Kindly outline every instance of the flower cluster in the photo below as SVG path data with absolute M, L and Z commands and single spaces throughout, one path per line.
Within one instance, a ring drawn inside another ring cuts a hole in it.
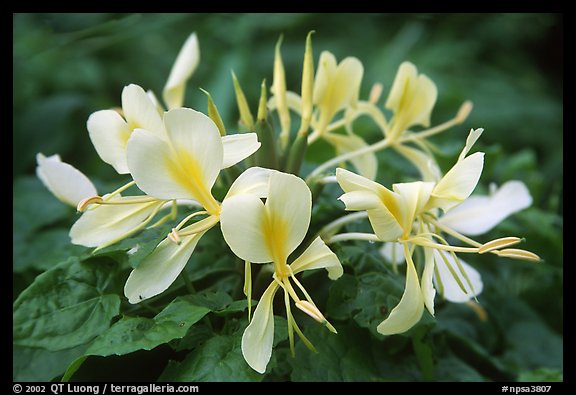
M 321 52 L 315 71 L 310 33 L 306 40 L 300 94 L 287 89 L 280 40 L 276 47 L 271 88 L 263 81 L 256 118 L 234 73 L 233 80 L 240 117 L 238 133 L 229 133 L 209 92 L 207 114 L 183 106 L 186 84 L 199 64 L 200 54 L 197 36 L 193 33 L 182 47 L 163 90 L 164 107 L 153 93 L 133 84 L 123 87 L 120 107 L 93 112 L 87 122 L 88 133 L 99 157 L 119 174 L 131 176 L 131 181 L 110 193 L 98 194 L 90 179 L 57 156 L 37 155 L 37 175 L 57 198 L 82 213 L 70 230 L 71 243 L 101 249 L 146 229 L 173 221 L 172 231 L 134 268 L 125 282 L 124 295 L 133 305 L 163 293 L 180 276 L 205 232 L 219 225 L 224 242 L 245 264 L 244 292 L 247 298 L 249 323 L 242 336 L 242 353 L 249 366 L 263 374 L 272 355 L 274 332 L 274 299 L 277 292 L 283 293 L 290 345 L 294 353 L 294 332 L 312 351 L 314 347 L 302 332 L 292 313 L 292 304 L 336 334 L 336 328 L 327 320 L 297 276 L 300 272 L 324 268 L 330 280 L 336 280 L 345 272 L 337 256 L 328 245 L 355 239 L 382 243 L 382 259 L 395 266 L 406 262 L 406 286 L 401 300 L 377 329 L 383 336 L 405 332 L 419 322 L 425 308 L 433 315 L 436 292 L 448 300 L 459 303 L 474 300 L 483 288 L 480 274 L 458 256 L 467 253 L 491 253 L 502 257 L 540 261 L 535 253 L 511 247 L 523 240 L 517 237 L 505 237 L 482 244 L 468 237 L 487 232 L 507 216 L 532 204 L 529 192 L 521 181 L 510 181 L 487 196 L 470 196 L 480 179 L 485 154 L 471 151 L 484 129 L 472 129 L 456 162 L 444 175 L 435 159 L 429 138 L 465 121 L 473 106 L 465 101 L 454 118 L 431 127 L 431 114 L 438 95 L 436 85 L 410 62 L 401 63 L 383 108 L 378 106 L 384 87 L 375 83 L 366 101 L 359 98 L 364 68 L 358 58 L 348 57 L 339 62 L 331 52 Z M 347 211 L 358 212 L 343 215 L 310 236 L 313 203 L 312 190 L 319 191 L 325 183 L 337 183 L 344 192 L 339 198 Z M 377 182 L 377 152 L 391 148 L 408 160 L 420 173 L 421 181 L 393 184 L 391 190 Z M 303 175 L 301 169 L 307 148 L 321 138 L 334 147 L 335 156 Z M 269 283 L 252 314 L 252 264 L 268 268 Z M 382 133 L 382 138 L 371 144 L 355 133 L 355 120 L 367 115 Z M 367 218 L 374 233 L 354 233 L 343 231 L 347 224 Z M 223 199 L 215 198 L 212 187 L 221 179 L 232 180 Z M 297 129 L 292 127 L 294 115 L 301 120 Z M 279 131 L 274 130 L 272 119 L 278 119 Z M 451 245 L 448 240 L 459 240 L 459 245 Z M 427 129 L 413 132 L 416 125 Z

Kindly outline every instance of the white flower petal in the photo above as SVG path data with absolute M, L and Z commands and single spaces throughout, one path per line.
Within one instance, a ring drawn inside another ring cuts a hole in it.
M 472 192 L 476 186 L 480 177 L 483 167 L 484 153 L 480 152 L 476 152 L 455 164 L 449 172 L 437 183 L 432 192 L 432 196 L 427 206 L 428 209 L 437 207 L 441 208 L 446 212 L 464 201 Z
M 126 145 L 132 131 L 128 125 L 118 112 L 111 110 L 101 110 L 91 114 L 87 122 L 87 127 L 90 138 L 98 154 L 103 161 L 111 165 L 120 174 L 125 174 L 129 173 L 126 158 Z
M 259 197 L 247 194 L 239 194 L 225 199 L 222 204 L 221 209 L 220 220 L 222 233 L 227 244 L 236 255 L 242 259 L 257 263 L 262 263 L 271 262 L 273 258 L 266 241 L 265 224 L 267 222 L 265 209 L 263 204 Z
M 187 81 L 195 71 L 200 61 L 200 54 L 199 45 L 196 33 L 192 33 L 188 38 L 181 49 L 172 68 L 168 79 L 163 91 L 163 97 L 168 109 L 178 108 L 182 106 L 184 98 L 185 86 Z
M 532 204 L 532 198 L 527 188 L 523 182 L 519 181 L 508 181 L 501 186 L 492 196 L 471 196 L 458 206 L 454 208 L 439 219 L 441 223 L 457 231 L 466 235 L 479 235 L 487 232 L 510 215 L 528 207 Z
M 135 84 L 131 84 L 123 88 L 122 95 L 122 109 L 130 130 L 139 129 L 144 129 L 162 136 L 164 134 L 164 130 L 161 117 L 155 104 L 141 87 Z
M 424 249 L 425 259 L 425 266 L 422 274 L 421 285 L 422 294 L 424 303 L 430 314 L 434 316 L 435 313 L 434 308 L 434 300 L 436 293 L 436 291 L 433 285 L 434 270 L 435 264 L 434 253 L 433 255 L 434 250 L 427 248 Z
M 378 195 L 370 191 L 360 190 L 352 191 L 344 194 L 337 199 L 341 200 L 345 205 L 347 210 L 353 211 L 357 211 L 370 210 L 379 208 L 383 206 L 383 204 Z
M 222 137 L 223 151 L 223 158 L 222 169 L 232 166 L 253 154 L 255 152 L 260 148 L 261 144 L 258 140 L 256 133 L 242 133 L 244 134 L 227 135 Z
M 102 205 L 84 212 L 80 218 L 73 225 L 70 230 L 70 235 L 72 243 L 89 247 L 104 247 L 112 244 L 132 234 L 141 229 L 143 222 L 163 205 L 164 201 L 154 201 L 146 203 L 123 204 L 111 205 Z M 115 197 L 109 200 L 111 201 L 127 203 L 135 199 L 140 199 L 143 197 L 130 196 L 126 197 Z
M 58 155 L 46 157 L 39 152 L 36 157 L 38 165 L 36 169 L 36 173 L 38 177 L 54 196 L 64 203 L 77 208 L 78 203 L 85 198 L 97 195 L 96 189 L 90 180 L 81 172 L 69 164 L 61 161 Z
M 434 249 L 434 257 L 437 270 L 440 279 L 434 276 L 434 282 L 437 288 L 443 292 L 443 297 L 448 300 L 455 303 L 461 303 L 469 301 L 482 292 L 483 288 L 483 284 L 480 273 L 471 266 L 459 258 L 460 263 L 467 276 L 472 286 L 471 288 L 468 282 L 460 271 L 454 259 L 451 254 L 441 252 Z M 458 277 L 465 289 L 466 293 L 462 290 L 440 254 L 449 262 L 454 272 Z
M 403 247 L 401 243 L 391 242 L 386 242 L 380 249 L 380 254 L 386 258 L 386 260 L 393 264 L 401 264 L 405 262 L 404 252 Z
M 177 278 L 184 268 L 191 256 L 198 242 L 206 231 L 195 234 L 182 237 L 180 245 L 175 243 L 169 239 L 165 239 L 156 247 L 154 251 L 139 264 L 137 268 L 132 271 L 124 287 L 124 292 L 130 303 L 135 304 L 159 294 L 166 290 Z
M 328 271 L 328 276 L 331 280 L 335 280 L 343 274 L 343 268 L 338 258 L 327 246 L 320 237 L 317 237 L 311 244 L 290 266 L 294 274 L 298 273 L 305 270 L 324 268 Z
M 401 299 L 397 306 L 392 310 L 388 318 L 378 325 L 377 330 L 381 335 L 389 335 L 403 333 L 420 321 L 424 308 L 424 301 L 418 278 L 418 275 L 411 257 L 407 255 L 407 269 L 405 290 Z
M 232 184 L 225 198 L 225 199 L 240 194 L 250 194 L 262 198 L 266 198 L 268 195 L 270 174 L 276 170 L 274 170 L 258 167 L 252 167 L 245 170 Z
M 254 312 L 252 320 L 243 333 L 241 347 L 244 358 L 250 367 L 259 373 L 263 374 L 271 357 L 274 333 L 273 299 L 278 288 L 278 284 L 274 281 L 266 290 L 262 296 Z
M 311 192 L 304 180 L 291 174 L 275 172 L 270 174 L 270 188 L 268 198 L 265 205 L 267 218 L 267 222 L 265 234 L 267 243 L 277 263 L 285 262 L 289 254 L 297 248 L 303 240 L 307 232 L 310 223 L 312 203 Z

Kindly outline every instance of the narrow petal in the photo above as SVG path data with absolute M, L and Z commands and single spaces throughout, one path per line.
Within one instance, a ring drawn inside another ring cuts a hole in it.
M 271 357 L 274 334 L 273 298 L 279 286 L 274 281 L 266 290 L 262 296 L 254 312 L 252 320 L 243 333 L 241 347 L 244 358 L 250 367 L 259 373 L 263 374 Z
M 397 306 L 392 310 L 388 318 L 378 325 L 377 330 L 381 335 L 389 335 L 402 333 L 408 330 L 417 323 L 418 323 L 422 315 L 424 307 L 424 301 L 417 274 L 414 264 L 406 246 L 405 251 L 407 263 L 406 285 L 405 290 L 401 299 Z
M 386 258 L 390 263 L 395 264 L 401 264 L 405 262 L 405 259 L 402 244 L 393 242 L 386 242 L 380 249 L 380 254 Z
M 421 285 L 422 294 L 426 308 L 427 308 L 431 315 L 435 315 L 434 306 L 434 300 L 436 293 L 436 291 L 433 285 L 434 267 L 435 267 L 434 250 L 427 248 L 424 249 L 425 259 L 425 266 L 422 274 Z
M 175 243 L 169 239 L 164 239 L 149 256 L 142 261 L 137 268 L 132 271 L 124 287 L 124 292 L 130 303 L 135 304 L 159 294 L 166 290 L 177 278 L 184 268 L 191 256 L 198 242 L 206 231 L 183 237 L 180 244 Z
M 501 186 L 492 196 L 471 196 L 458 206 L 452 209 L 439 219 L 441 223 L 457 231 L 466 235 L 478 235 L 486 233 L 510 215 L 526 208 L 532 204 L 532 198 L 525 184 L 520 181 L 508 181 Z
M 87 122 L 87 127 L 91 141 L 101 159 L 106 163 L 110 164 L 120 174 L 125 174 L 129 173 L 126 157 L 126 145 L 132 130 L 118 112 L 111 110 L 102 110 L 91 114 Z
M 268 198 L 265 204 L 267 220 L 267 224 L 265 232 L 267 245 L 272 252 L 276 262 L 285 262 L 286 258 L 300 245 L 306 235 L 310 223 L 312 203 L 311 192 L 304 180 L 291 174 L 275 172 L 270 174 L 270 189 Z
M 39 152 L 36 157 L 38 165 L 36 169 L 37 176 L 56 198 L 68 205 L 76 207 L 80 201 L 88 197 L 97 195 L 96 189 L 90 180 L 81 172 L 69 164 L 61 161 L 58 155 L 47 157 Z
M 163 91 L 163 97 L 168 109 L 181 107 L 183 103 L 186 83 L 198 66 L 200 59 L 200 54 L 199 45 L 196 33 L 192 33 L 188 38 L 181 49 L 172 68 L 168 79 Z
M 375 209 L 384 206 L 378 195 L 370 191 L 359 190 L 357 191 L 352 191 L 344 194 L 337 199 L 341 200 L 345 204 L 346 210 L 353 211 L 361 211 Z
M 336 147 L 337 156 L 343 154 L 357 150 L 367 146 L 366 142 L 358 136 L 352 135 L 329 134 L 325 136 L 327 140 Z M 375 179 L 377 173 L 378 163 L 374 153 L 368 153 L 357 157 L 350 160 L 358 172 L 361 175 L 371 180 Z
M 434 277 L 434 282 L 439 290 L 442 290 L 443 297 L 448 300 L 455 303 L 461 303 L 469 301 L 482 292 L 483 288 L 483 284 L 480 273 L 471 266 L 459 258 L 460 263 L 467 276 L 470 281 L 470 285 L 461 273 L 452 255 L 435 250 L 434 256 L 438 277 Z M 453 272 L 457 275 L 460 282 L 466 291 L 465 293 L 454 277 Z M 450 271 L 445 261 L 445 258 L 454 270 Z M 444 258 L 440 255 L 442 254 Z
M 222 169 L 230 167 L 248 157 L 258 150 L 262 144 L 258 140 L 256 133 L 242 133 L 244 134 L 227 135 L 222 137 L 223 151 L 223 160 Z
M 222 233 L 226 242 L 230 248 L 236 255 L 242 259 L 257 263 L 262 263 L 271 262 L 273 258 L 272 254 L 267 245 L 265 231 L 266 215 L 264 205 L 258 196 L 246 194 L 239 194 L 225 199 L 222 204 L 220 218 Z
M 122 94 L 122 109 L 130 130 L 141 128 L 157 134 L 162 137 L 164 130 L 161 117 L 155 104 L 144 90 L 139 86 L 134 84 L 130 84 L 123 89 Z
M 484 153 L 480 152 L 476 152 L 455 164 L 452 168 L 436 185 L 432 192 L 432 196 L 427 207 L 428 209 L 436 207 L 442 208 L 444 212 L 446 212 L 464 201 L 472 192 L 478 183 L 483 167 Z
M 305 270 L 324 268 L 328 271 L 328 276 L 331 280 L 335 280 L 343 274 L 343 268 L 338 258 L 327 246 L 319 236 L 312 243 L 290 266 L 294 274 L 298 273 Z
M 99 247 L 101 248 L 114 243 L 142 229 L 143 222 L 156 212 L 165 202 L 159 200 L 145 203 L 124 204 L 110 205 L 104 205 L 85 211 L 70 229 L 70 235 L 72 243 L 89 247 Z M 114 197 L 110 201 L 128 203 L 132 200 L 141 198 L 142 197 L 129 196 L 127 197 Z
M 268 195 L 270 174 L 276 170 L 274 170 L 258 167 L 251 167 L 244 171 L 232 184 L 225 198 L 225 199 L 240 194 L 250 194 L 262 198 L 266 198 Z

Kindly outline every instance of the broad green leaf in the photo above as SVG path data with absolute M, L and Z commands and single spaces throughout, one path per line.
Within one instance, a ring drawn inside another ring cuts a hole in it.
M 83 353 L 86 348 L 85 344 L 80 346 L 59 351 L 49 351 L 44 349 L 18 346 L 13 346 L 13 381 L 18 382 L 44 382 L 49 381 L 63 373 L 70 362 Z
M 241 347 L 241 338 L 240 334 L 230 336 L 216 335 L 189 353 L 187 357 L 181 362 L 170 361 L 158 381 L 178 382 L 185 381 L 191 382 L 206 381 L 261 381 L 264 377 L 253 370 L 249 367 L 242 356 Z
M 179 339 L 185 336 L 189 328 L 201 319 L 209 312 L 208 308 L 194 305 L 184 298 L 180 297 L 171 302 L 168 306 L 152 319 L 143 317 L 131 317 L 125 316 L 96 338 L 87 351 L 86 355 L 108 356 L 113 355 L 122 355 L 142 349 L 149 350 L 175 339 Z
M 316 348 L 319 353 L 314 353 L 307 349 L 301 341 L 296 344 L 296 357 L 288 361 L 294 367 L 290 378 L 294 381 L 375 381 L 379 376 L 373 361 L 371 354 L 370 336 L 366 331 L 350 325 L 346 326 L 337 326 L 338 334 L 332 333 L 321 325 L 313 325 L 305 329 L 304 333 Z
M 485 377 L 480 372 L 456 357 L 452 355 L 439 359 L 434 366 L 435 380 L 438 381 L 463 382 L 480 382 L 487 381 Z
M 117 265 L 110 262 L 81 262 L 76 258 L 71 258 L 37 277 L 31 285 L 19 295 L 13 306 L 13 341 L 16 345 L 42 348 L 55 351 L 70 348 L 86 343 L 107 329 L 111 319 L 119 313 L 120 299 L 118 295 L 107 293 L 107 286 L 116 274 Z
M 42 271 L 47 270 L 71 256 L 79 256 L 86 251 L 86 247 L 71 244 L 68 229 L 60 228 L 39 232 L 25 242 L 19 242 L 14 244 L 13 257 L 14 255 L 14 265 L 13 270 L 16 272 L 21 272 L 29 268 L 33 268 Z
M 379 272 L 370 272 L 355 278 L 350 275 L 345 275 L 332 285 L 329 296 L 327 314 L 338 319 L 353 318 L 361 327 L 369 328 L 375 336 L 380 337 L 376 330 L 377 325 L 381 323 L 400 299 L 403 289 L 402 279 L 397 276 L 392 277 Z

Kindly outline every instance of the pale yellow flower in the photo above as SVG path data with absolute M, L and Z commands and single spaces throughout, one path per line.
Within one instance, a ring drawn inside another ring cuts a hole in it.
M 283 289 L 287 314 L 290 343 L 293 350 L 293 331 L 297 333 L 309 347 L 312 347 L 299 329 L 290 311 L 290 298 L 294 301 L 297 307 L 318 321 L 328 326 L 329 330 L 336 331 L 324 317 L 295 276 L 300 271 L 324 268 L 328 271 L 329 278 L 335 279 L 343 275 L 343 269 L 337 257 L 318 236 L 301 255 L 289 264 L 288 257 L 302 242 L 308 230 L 311 213 L 311 193 L 304 181 L 295 176 L 275 171 L 270 171 L 266 203 L 253 194 L 238 193 L 222 202 L 221 223 L 222 232 L 227 243 L 237 256 L 247 261 L 257 263 L 272 263 L 274 268 L 273 280 L 260 299 L 250 323 L 243 334 L 242 343 L 242 352 L 245 359 L 252 368 L 260 373 L 264 373 L 271 356 L 274 331 L 273 300 L 277 290 Z M 302 301 L 298 295 L 298 287 L 304 296 Z M 298 286 L 295 290 L 291 282 Z

